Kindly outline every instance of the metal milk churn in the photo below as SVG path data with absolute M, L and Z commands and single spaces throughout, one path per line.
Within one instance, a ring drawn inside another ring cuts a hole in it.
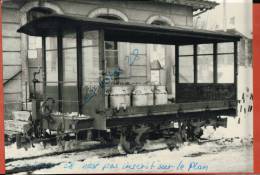
M 131 88 L 130 86 L 122 85 L 115 85 L 111 87 L 110 100 L 110 104 L 111 108 L 115 108 L 119 109 L 121 107 L 125 108 L 130 106 L 130 100 Z
M 133 92 L 133 106 L 142 106 L 153 105 L 153 95 L 152 86 L 144 85 L 139 85 L 135 86 L 135 88 Z
M 155 91 L 155 105 L 163 105 L 168 103 L 168 100 L 166 88 L 165 86 L 156 86 Z

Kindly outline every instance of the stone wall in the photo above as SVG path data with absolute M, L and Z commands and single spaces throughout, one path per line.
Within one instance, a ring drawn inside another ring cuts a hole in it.
M 22 61 L 20 56 L 21 54 L 21 35 L 15 31 L 20 27 L 20 11 L 16 8 L 2 8 L 2 25 L 3 59 L 3 79 L 5 83 L 4 88 L 4 108 L 6 116 L 4 117 L 8 118 L 11 110 L 21 110 L 22 92 L 21 83 L 22 83 L 21 79 Z M 14 78 L 11 81 L 7 82 L 10 78 Z

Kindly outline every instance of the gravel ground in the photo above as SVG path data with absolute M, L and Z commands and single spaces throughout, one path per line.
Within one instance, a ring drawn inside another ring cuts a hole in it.
M 167 147 L 161 140 L 149 142 L 145 145 L 146 150 L 158 149 L 160 150 L 143 153 L 121 156 L 117 156 L 109 158 L 101 158 L 112 153 L 118 153 L 117 147 L 114 147 L 90 150 L 46 156 L 46 154 L 60 151 L 59 147 L 48 147 L 44 150 L 42 145 L 36 144 L 36 148 L 30 148 L 27 152 L 23 149 L 17 150 L 14 144 L 5 147 L 6 161 L 6 168 L 7 172 L 21 172 L 18 174 L 27 174 L 25 172 L 29 172 L 35 174 L 62 173 L 83 173 L 134 172 L 253 172 L 253 113 L 243 109 L 247 109 L 248 105 L 252 105 L 252 100 L 249 99 L 252 88 L 252 79 L 247 77 L 252 77 L 252 69 L 239 67 L 239 77 L 238 98 L 242 100 L 238 107 L 239 111 L 237 118 L 228 118 L 228 128 L 219 127 L 216 131 L 211 127 L 204 128 L 204 133 L 203 137 L 213 141 L 201 144 L 193 143 L 186 143 L 178 150 L 169 151 L 168 149 L 160 149 Z M 88 142 L 80 146 L 91 147 L 98 145 L 98 142 Z M 74 143 L 69 142 L 66 147 L 70 149 Z M 244 92 L 245 100 L 243 103 L 242 96 Z M 36 156 L 33 158 L 29 157 Z
M 178 150 L 169 151 L 168 149 L 145 153 L 135 154 L 123 156 L 118 156 L 110 158 L 99 158 L 112 153 L 117 153 L 117 147 L 87 151 L 68 153 L 55 156 L 45 156 L 33 159 L 12 161 L 6 164 L 6 168 L 8 172 L 30 171 L 35 174 L 62 173 L 92 173 L 97 172 L 101 173 L 108 172 L 251 172 L 253 169 L 253 161 L 252 139 L 235 137 L 236 138 L 223 138 L 219 140 L 202 144 L 192 143 L 186 143 Z M 148 150 L 159 148 L 166 148 L 165 144 L 159 140 L 156 142 L 147 143 L 145 148 Z

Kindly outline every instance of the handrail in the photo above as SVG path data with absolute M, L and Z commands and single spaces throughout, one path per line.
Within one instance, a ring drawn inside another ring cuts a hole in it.
M 16 73 L 10 78 L 4 82 L 4 86 L 7 84 L 17 76 L 23 71 L 21 70 L 20 70 Z

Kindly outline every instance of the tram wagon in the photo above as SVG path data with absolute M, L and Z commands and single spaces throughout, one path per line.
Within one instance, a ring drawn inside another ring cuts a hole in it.
M 23 144 L 42 141 L 46 143 L 48 139 L 64 147 L 64 141 L 69 139 L 84 140 L 88 139 L 117 144 L 127 153 L 131 153 L 142 150 L 146 140 L 164 138 L 170 149 L 177 147 L 185 141 L 197 141 L 203 133 L 202 127 L 211 125 L 215 127 L 226 126 L 227 119 L 221 116 L 235 117 L 237 110 L 237 74 L 238 42 L 241 36 L 223 32 L 217 32 L 195 29 L 126 22 L 103 19 L 84 18 L 60 15 L 51 15 L 36 19 L 22 26 L 18 31 L 27 35 L 42 37 L 42 65 L 40 71 L 33 74 L 34 93 L 31 99 L 32 107 L 28 121 L 22 125 L 22 130 L 16 133 L 17 147 L 23 147 Z M 136 71 L 126 69 L 137 60 L 142 58 L 137 56 L 139 50 L 135 50 L 128 56 L 118 54 L 119 60 L 109 60 L 109 54 L 113 55 L 113 49 L 110 53 L 108 47 L 119 44 L 128 46 L 132 43 L 140 43 L 144 45 L 159 44 L 173 49 L 174 55 L 174 62 L 170 78 L 166 76 L 164 86 L 157 82 L 146 81 L 138 82 L 128 77 L 126 71 Z M 232 63 L 230 75 L 233 82 L 225 83 L 219 81 L 219 60 L 224 57 L 228 58 Z M 211 68 L 212 79 L 207 82 L 200 82 L 198 63 L 208 58 L 212 59 L 212 64 L 208 64 Z M 175 90 L 175 96 L 168 95 L 167 84 L 171 84 Z M 123 60 L 123 67 L 115 66 L 110 62 L 117 62 Z M 181 69 L 190 66 L 186 72 Z M 8 128 L 15 131 L 18 127 Z M 193 75 L 186 78 L 182 78 L 186 75 Z M 200 48 L 205 45 L 208 49 Z M 192 60 L 186 62 L 186 58 Z

